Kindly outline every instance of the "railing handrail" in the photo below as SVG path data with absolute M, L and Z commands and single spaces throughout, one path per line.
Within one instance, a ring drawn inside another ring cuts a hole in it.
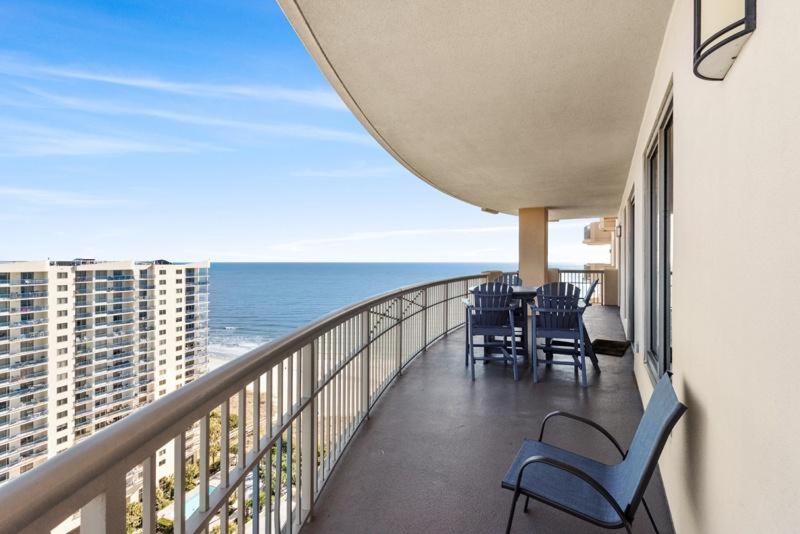
M 602 273 L 606 272 L 604 270 L 594 269 L 559 269 L 557 270 L 561 273 Z
M 43 528 L 50 528 L 103 492 L 112 474 L 122 476 L 133 467 L 140 464 L 177 435 L 189 428 L 192 424 L 282 360 L 313 342 L 321 334 L 377 305 L 388 302 L 412 291 L 420 291 L 445 284 L 479 278 L 481 273 L 404 286 L 341 308 L 278 339 L 260 346 L 206 374 L 73 446 L 34 469 L 0 487 L 0 507 L 4 512 L 0 532 L 28 532 Z

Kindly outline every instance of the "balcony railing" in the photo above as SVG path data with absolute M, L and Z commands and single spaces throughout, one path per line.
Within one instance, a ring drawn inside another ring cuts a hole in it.
M 605 271 L 599 270 L 559 270 L 559 281 L 569 283 L 579 287 L 581 296 L 585 295 L 593 282 L 598 279 L 598 283 L 591 299 L 591 304 L 604 304 Z
M 485 280 L 480 274 L 402 288 L 342 309 L 275 341 L 250 352 L 132 414 L 0 488 L 0 509 L 5 510 L 0 532 L 30 533 L 48 531 L 78 510 L 84 527 L 117 531 L 125 528 L 125 475 L 141 465 L 143 476 L 143 532 L 156 532 L 156 452 L 171 441 L 175 443 L 175 480 L 185 479 L 187 430 L 199 422 L 199 509 L 187 516 L 183 484 L 175 484 L 174 525 L 176 532 L 198 532 L 218 520 L 228 525 L 228 499 L 235 495 L 237 503 L 232 514 L 240 532 L 248 520 L 256 533 L 264 523 L 275 526 L 275 531 L 296 532 L 307 519 L 320 492 L 348 444 L 383 392 L 412 360 L 438 340 L 464 323 L 464 309 L 461 302 L 470 287 Z M 222 417 L 220 478 L 210 492 L 209 431 L 210 413 L 218 410 Z M 229 424 L 231 396 L 237 397 L 239 423 L 232 439 Z M 261 464 L 266 464 L 263 473 L 278 473 L 273 482 L 260 480 Z M 246 492 L 246 488 L 264 488 L 265 502 L 261 502 L 260 491 Z M 230 463 L 233 442 L 237 444 L 235 466 Z

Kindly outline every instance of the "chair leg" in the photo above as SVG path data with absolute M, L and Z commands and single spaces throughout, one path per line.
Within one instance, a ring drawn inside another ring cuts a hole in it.
M 528 508 L 530 497 L 528 496 L 526 496 L 526 498 L 524 506 L 524 512 L 526 513 L 528 512 Z
M 516 341 L 516 336 L 512 335 L 511 339 L 512 351 L 512 355 L 513 363 L 512 361 L 513 368 L 513 372 L 514 380 L 517 381 L 519 380 L 518 371 L 518 363 Z M 513 330 L 512 333 L 513 335 Z
M 582 387 L 587 388 L 588 384 L 586 366 L 586 360 L 585 345 L 583 337 L 584 332 L 583 328 L 583 324 L 581 319 L 579 319 L 580 333 L 579 341 L 580 345 L 580 363 L 582 378 Z
M 474 338 L 470 333 L 469 342 L 469 359 L 471 371 L 471 377 L 474 382 L 475 379 L 475 367 L 474 344 Z
M 654 531 L 656 534 L 660 534 L 648 505 L 647 504 L 644 498 L 642 498 L 642 502 L 643 504 L 650 521 Z
M 520 494 L 519 490 L 517 490 L 514 495 L 510 512 L 506 530 L 506 534 L 510 534 L 516 504 Z
M 554 357 L 552 352 L 548 351 L 548 350 L 551 346 L 552 342 L 552 338 L 546 338 L 545 343 L 545 347 L 546 345 L 547 349 L 545 349 L 545 354 L 547 362 L 546 365 L 548 367 L 552 367 L 551 361 L 552 362 Z

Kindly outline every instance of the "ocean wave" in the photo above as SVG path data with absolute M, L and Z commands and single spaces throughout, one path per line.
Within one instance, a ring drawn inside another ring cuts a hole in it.
M 207 346 L 208 353 L 211 358 L 218 358 L 224 360 L 229 360 L 234 359 L 265 343 L 272 340 L 264 336 L 211 336 Z

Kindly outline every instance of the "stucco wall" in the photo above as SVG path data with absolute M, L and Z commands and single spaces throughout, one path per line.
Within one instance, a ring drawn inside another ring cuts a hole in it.
M 800 2 L 784 0 L 758 3 L 758 27 L 723 83 L 698 80 L 691 72 L 693 13 L 693 0 L 676 0 L 666 33 L 623 198 L 636 191 L 636 315 L 638 347 L 644 349 L 644 256 L 645 202 L 643 182 L 644 151 L 671 80 L 674 98 L 674 180 L 673 365 L 675 390 L 690 409 L 671 437 L 660 464 L 678 533 L 797 532 L 800 512 L 800 385 L 800 350 L 795 339 L 800 323 L 797 300 L 800 293 L 800 112 Z M 635 355 L 637 379 L 645 401 L 653 388 L 640 352 Z

